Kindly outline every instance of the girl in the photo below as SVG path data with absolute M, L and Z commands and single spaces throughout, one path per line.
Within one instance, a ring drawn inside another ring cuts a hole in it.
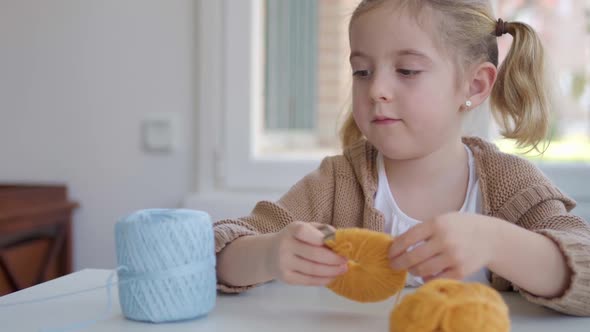
M 346 260 L 323 246 L 323 234 L 317 226 L 360 227 L 390 233 L 397 238 L 390 250 L 391 268 L 409 270 L 408 285 L 417 286 L 433 278 L 456 278 L 488 283 L 500 291 L 515 289 L 530 301 L 573 315 L 590 315 L 590 227 L 580 218 L 568 213 L 575 205 L 532 164 L 523 159 L 502 153 L 492 144 L 475 137 L 461 137 L 461 126 L 464 115 L 483 103 L 491 95 L 492 108 L 505 137 L 516 139 L 522 146 L 536 147 L 546 135 L 550 114 L 542 45 L 532 28 L 524 23 L 494 20 L 489 0 L 365 0 L 358 5 L 350 21 L 349 34 L 351 49 L 350 60 L 353 76 L 353 108 L 341 131 L 344 150 L 342 155 L 325 158 L 318 169 L 301 180 L 277 202 L 260 201 L 248 217 L 214 223 L 219 289 L 226 292 L 239 292 L 260 283 L 278 279 L 290 284 L 325 285 L 346 270 Z M 507 32 L 514 37 L 510 52 L 499 70 L 497 38 Z

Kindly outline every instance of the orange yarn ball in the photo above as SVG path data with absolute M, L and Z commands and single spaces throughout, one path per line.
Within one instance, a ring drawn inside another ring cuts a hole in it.
M 390 318 L 390 332 L 432 332 L 436 331 L 447 332 L 506 332 L 510 331 L 509 310 L 499 293 L 490 287 L 477 283 L 466 283 L 458 281 L 445 279 L 438 279 L 429 282 L 418 289 L 415 293 L 405 296 L 399 305 L 393 309 Z
M 327 239 L 324 243 L 336 253 L 349 259 L 348 264 L 348 271 L 331 282 L 327 287 L 339 295 L 358 302 L 376 302 L 384 300 L 401 291 L 405 285 L 407 271 L 398 271 L 391 269 L 388 257 L 388 252 L 393 240 L 391 236 L 384 233 L 359 228 L 337 229 L 332 239 Z

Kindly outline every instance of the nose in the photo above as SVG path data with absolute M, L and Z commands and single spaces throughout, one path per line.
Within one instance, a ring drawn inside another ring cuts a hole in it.
M 380 74 L 375 73 L 371 82 L 370 89 L 370 96 L 373 101 L 377 103 L 388 103 L 392 101 L 393 97 L 393 89 L 390 80 L 386 77 L 387 75 Z

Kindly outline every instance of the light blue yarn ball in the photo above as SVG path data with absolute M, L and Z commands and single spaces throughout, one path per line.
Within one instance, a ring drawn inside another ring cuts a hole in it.
M 214 239 L 211 217 L 206 212 L 184 209 L 149 209 L 135 212 L 119 221 L 115 226 L 116 249 L 119 268 L 119 298 L 123 314 L 129 319 L 156 323 L 191 319 L 207 315 L 215 307 L 216 293 L 216 281 Z

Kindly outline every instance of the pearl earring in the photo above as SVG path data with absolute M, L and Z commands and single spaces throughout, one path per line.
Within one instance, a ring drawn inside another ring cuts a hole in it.
M 471 107 L 472 106 L 472 102 L 469 100 L 468 99 L 465 103 L 466 108 L 467 107 Z

